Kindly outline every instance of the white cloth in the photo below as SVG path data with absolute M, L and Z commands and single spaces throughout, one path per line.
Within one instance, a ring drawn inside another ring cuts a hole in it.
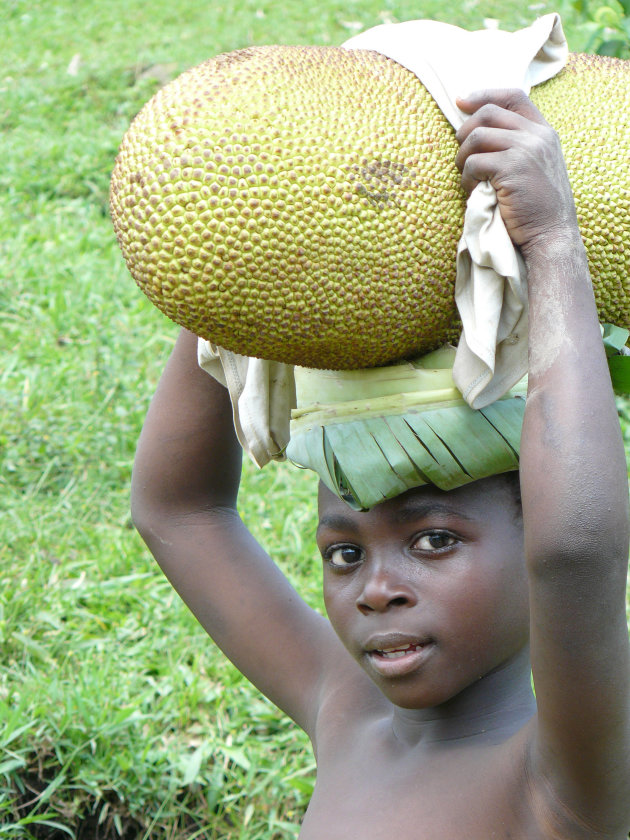
M 290 417 L 291 409 L 296 407 L 293 367 L 286 364 L 242 356 L 226 350 L 200 338 L 198 344 L 198 362 L 203 369 L 228 389 L 232 405 L 235 430 L 240 444 L 257 466 L 262 467 L 271 460 L 284 460 L 289 437 Z
M 454 379 L 463 396 L 473 408 L 481 408 L 498 399 L 527 372 L 527 291 L 524 264 L 512 245 L 499 212 L 494 188 L 487 182 L 476 187 L 468 201 L 462 238 L 458 250 L 455 298 L 463 326 L 454 369 Z M 556 75 L 566 64 L 568 50 L 559 15 L 549 14 L 540 18 L 531 26 L 513 33 L 496 30 L 467 31 L 449 24 L 423 20 L 377 26 L 346 41 L 344 48 L 374 50 L 398 62 L 417 75 L 456 130 L 467 116 L 456 107 L 455 99 L 476 90 L 494 88 L 520 88 L 529 94 L 531 87 Z

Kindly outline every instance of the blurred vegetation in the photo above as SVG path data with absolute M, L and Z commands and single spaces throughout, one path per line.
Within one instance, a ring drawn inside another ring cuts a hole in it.
M 362 28 L 388 21 L 430 16 L 475 29 L 492 20 L 512 29 L 555 7 L 542 2 L 528 8 L 511 0 L 467 0 L 456 9 L 440 0 L 323 0 L 314 7 L 297 0 L 275 4 L 268 0 L 187 0 L 186 4 L 116 0 L 101 5 L 83 0 L 5 0 L 1 5 L 0 132 L 2 143 L 0 174 L 0 298 L 2 358 L 0 373 L 0 645 L 0 837 L 26 839 L 247 838 L 251 840 L 294 837 L 314 783 L 314 763 L 307 739 L 226 662 L 173 593 L 130 525 L 128 490 L 135 443 L 151 396 L 178 329 L 148 304 L 129 278 L 113 236 L 107 209 L 108 182 L 119 141 L 133 116 L 162 83 L 210 55 L 254 43 L 339 43 Z M 282 464 L 260 471 L 244 465 L 242 513 L 258 540 L 272 547 L 281 567 L 313 606 L 321 610 L 319 565 L 313 538 L 315 477 Z M 572 2 L 566 24 L 574 49 L 583 33 L 580 5 Z
M 576 33 L 581 42 L 580 51 L 595 53 L 602 55 L 630 59 L 630 0 L 605 0 L 605 2 L 589 2 L 589 0 L 568 0 L 565 4 L 576 20 Z

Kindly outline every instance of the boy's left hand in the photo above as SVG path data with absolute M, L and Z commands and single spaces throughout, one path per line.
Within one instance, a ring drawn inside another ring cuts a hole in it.
M 512 89 L 476 92 L 456 102 L 461 110 L 471 115 L 455 134 L 461 146 L 455 161 L 462 174 L 462 186 L 470 193 L 478 183 L 489 180 L 496 191 L 502 217 L 512 241 L 520 248 L 525 259 L 539 248 L 544 249 L 544 244 L 569 236 L 573 238 L 577 229 L 575 206 L 558 136 L 522 90 Z

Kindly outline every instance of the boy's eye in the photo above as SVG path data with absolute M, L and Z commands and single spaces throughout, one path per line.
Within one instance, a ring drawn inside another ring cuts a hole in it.
M 325 558 L 332 566 L 341 567 L 352 565 L 361 561 L 362 557 L 362 551 L 358 547 L 350 545 L 341 545 L 329 549 L 325 554 Z
M 447 532 L 439 531 L 434 531 L 423 534 L 419 537 L 414 544 L 413 548 L 418 550 L 427 551 L 434 551 L 446 548 L 455 545 L 456 539 Z

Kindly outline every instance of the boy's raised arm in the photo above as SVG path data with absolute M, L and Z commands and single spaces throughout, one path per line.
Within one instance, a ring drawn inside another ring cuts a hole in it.
M 567 808 L 613 832 L 626 825 L 628 785 L 630 781 L 629 668 L 625 598 L 628 552 L 628 495 L 625 457 L 583 244 L 580 239 L 572 196 L 557 137 L 524 94 L 516 92 L 475 96 L 462 106 L 472 115 L 459 134 L 461 145 L 459 160 L 465 188 L 472 189 L 477 181 L 490 179 L 496 189 L 505 226 L 526 260 L 529 289 L 529 389 L 521 446 L 521 476 L 526 556 L 530 585 L 531 650 L 538 709 L 538 733 L 534 759 L 536 771 L 544 774 Z
M 293 717 L 308 732 L 312 732 L 317 693 L 327 657 L 334 653 L 345 662 L 346 654 L 326 620 L 308 607 L 242 523 L 236 510 L 242 454 L 234 432 L 228 391 L 197 366 L 197 337 L 181 331 L 148 412 L 137 449 L 132 482 L 132 513 L 136 526 L 166 575 L 212 638 L 241 671 L 275 703 Z

